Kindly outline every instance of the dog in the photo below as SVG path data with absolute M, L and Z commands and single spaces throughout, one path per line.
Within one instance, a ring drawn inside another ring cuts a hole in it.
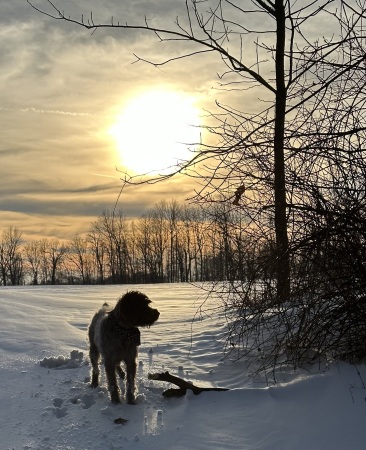
M 119 388 L 117 382 L 116 373 L 123 381 L 125 374 L 121 367 L 121 362 L 125 362 L 126 372 L 126 400 L 128 404 L 135 404 L 136 375 L 138 348 L 140 344 L 140 331 L 138 327 L 152 326 L 158 319 L 160 314 L 158 310 L 150 307 L 151 300 L 144 294 L 138 291 L 128 291 L 118 301 L 114 309 L 110 309 L 107 303 L 95 314 L 89 326 L 88 333 L 90 347 L 89 354 L 92 367 L 91 387 L 96 388 L 99 384 L 99 359 L 101 355 L 104 360 L 105 369 L 111 402 L 115 404 L 121 403 Z

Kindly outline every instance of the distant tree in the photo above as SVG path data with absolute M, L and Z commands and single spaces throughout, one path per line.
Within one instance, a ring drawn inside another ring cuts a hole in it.
M 153 249 L 154 247 L 153 229 L 152 224 L 152 219 L 150 214 L 144 214 L 136 221 L 135 242 L 135 246 L 138 253 L 139 266 L 141 266 L 141 273 L 143 282 L 156 282 L 158 279 L 158 267 L 157 256 Z
M 151 238 L 149 251 L 150 259 L 150 263 L 152 267 L 154 276 L 153 282 L 162 282 L 166 281 L 165 277 L 166 273 L 166 264 L 165 266 L 166 257 L 170 243 L 171 243 L 168 225 L 166 218 L 165 210 L 160 203 L 146 213 L 147 222 L 145 222 L 149 228 L 149 233 L 151 233 Z
M 178 231 L 178 263 L 180 275 L 179 280 L 185 282 L 194 280 L 198 282 L 198 274 L 195 270 L 198 263 L 198 248 L 199 237 L 197 243 L 195 232 L 197 229 L 199 224 L 194 222 L 200 217 L 197 214 L 197 208 L 187 206 L 186 204 L 181 207 L 181 218 Z M 193 275 L 196 274 L 197 278 Z
M 94 222 L 91 227 L 91 231 L 88 233 L 87 240 L 90 246 L 91 251 L 94 257 L 95 264 L 96 268 L 96 282 L 100 284 L 104 284 L 105 280 L 106 268 L 106 256 L 107 252 L 105 246 L 103 236 L 100 235 L 99 231 L 98 222 Z
M 104 211 L 98 219 L 93 225 L 92 230 L 92 235 L 88 236 L 93 239 L 94 250 L 100 269 L 104 265 L 108 272 L 109 283 L 126 283 L 130 281 L 133 276 L 130 270 L 132 270 L 128 244 L 128 225 L 125 217 L 121 210 L 116 213 L 112 213 L 108 211 Z
M 68 249 L 67 258 L 75 267 L 81 280 L 82 284 L 87 284 L 91 282 L 91 267 L 90 250 L 88 244 L 88 240 L 77 234 L 76 233 L 67 245 Z
M 40 275 L 41 281 L 40 279 L 41 284 L 49 284 L 50 282 L 51 272 L 49 263 L 48 252 L 48 239 L 44 238 L 42 238 L 39 242 L 41 257 L 41 262 L 40 269 L 41 273 Z
M 329 129 L 330 122 L 321 118 L 316 112 L 324 97 L 330 95 L 338 100 L 348 93 L 347 82 L 364 71 L 364 52 L 359 44 L 362 36 L 362 19 L 365 13 L 365 5 L 361 0 L 353 5 L 343 0 L 317 0 L 310 3 L 300 3 L 287 0 L 254 0 L 241 4 L 220 0 L 210 2 L 194 0 L 186 2 L 186 17 L 177 18 L 171 28 L 156 26 L 157 21 L 145 19 L 138 26 L 112 19 L 110 23 L 98 23 L 94 14 L 80 19 L 71 17 L 55 4 L 48 0 L 51 10 L 41 12 L 56 19 L 70 22 L 89 29 L 110 28 L 117 30 L 139 29 L 151 33 L 160 41 L 169 44 L 173 39 L 177 53 L 161 62 L 149 62 L 157 66 L 197 55 L 217 54 L 224 65 L 220 75 L 221 87 L 232 93 L 233 105 L 219 105 L 221 113 L 213 116 L 214 122 L 207 128 L 218 139 L 215 145 L 204 145 L 192 159 L 178 168 L 177 172 L 190 172 L 203 181 L 203 189 L 197 193 L 197 200 L 208 202 L 214 192 L 235 200 L 234 204 L 253 219 L 252 228 L 259 228 L 263 232 L 275 228 L 275 244 L 274 253 L 278 302 L 289 300 L 291 287 L 289 234 L 293 234 L 291 219 L 294 189 L 291 183 L 291 171 L 300 168 L 298 155 L 308 155 L 307 142 L 314 136 L 323 143 L 328 138 L 332 139 L 344 132 L 356 139 L 365 128 L 363 124 L 348 123 L 345 131 L 335 121 Z M 253 113 L 240 110 L 238 97 L 252 92 L 263 99 L 256 108 L 252 105 Z M 355 109 L 361 111 L 363 106 L 347 97 L 355 117 Z M 322 27 L 322 39 L 311 34 L 317 27 Z
M 207 237 L 207 233 L 209 226 L 205 210 L 196 206 L 188 209 L 188 213 L 184 212 L 183 220 L 184 226 L 188 227 L 192 237 L 188 251 L 193 264 L 192 270 L 194 274 L 193 280 L 198 281 L 204 281 L 204 261 L 206 249 Z
M 74 19 L 49 0 L 50 10 L 41 13 L 90 29 L 138 30 L 153 34 L 160 44 L 165 43 L 173 55 L 163 56 L 163 61 L 146 61 L 158 67 L 170 62 L 199 55 L 198 64 L 202 64 L 203 57 L 217 55 L 223 66 L 218 76 L 221 90 L 226 90 L 225 104 L 216 103 L 220 111 L 211 115 L 206 127 L 211 139 L 201 144 L 192 158 L 167 175 L 146 181 L 155 182 L 184 172 L 202 183 L 194 198 L 205 207 L 224 198 L 228 205 L 224 212 L 231 208 L 238 210 L 251 241 L 259 244 L 253 249 L 263 262 L 261 267 L 254 261 L 252 274 L 262 274 L 262 279 L 225 280 L 225 274 L 234 269 L 232 229 L 230 214 L 220 221 L 221 239 L 215 228 L 209 230 L 209 250 L 204 266 L 208 278 L 211 274 L 225 281 L 214 286 L 215 295 L 221 296 L 228 322 L 227 347 L 239 358 L 249 353 L 262 369 L 292 363 L 295 367 L 320 355 L 358 360 L 365 358 L 366 320 L 366 291 L 364 275 L 365 175 L 366 122 L 365 31 L 366 4 L 364 0 L 315 0 L 310 2 L 290 0 L 256 0 L 236 2 L 228 0 L 186 1 L 186 16 L 176 18 L 170 28 L 159 24 L 159 18 L 143 18 L 137 26 L 113 19 L 108 23 L 99 23 L 93 14 Z M 139 179 L 125 175 L 125 183 L 140 183 Z
M 42 241 L 31 241 L 24 245 L 23 251 L 25 259 L 28 265 L 32 281 L 32 284 L 37 285 L 39 284 L 39 278 L 40 270 L 42 262 Z
M 2 280 L 2 283 L 5 287 L 9 282 L 13 285 L 17 285 L 21 284 L 23 276 L 23 263 L 20 248 L 22 241 L 22 233 L 16 228 L 12 226 L 4 230 L 2 234 L 0 245 L 0 268 Z
M 167 255 L 166 266 L 168 281 L 171 282 L 177 281 L 178 250 L 178 234 L 179 222 L 181 218 L 181 205 L 173 199 L 169 202 L 163 200 L 157 204 L 154 209 L 155 216 L 161 220 L 162 230 L 166 231 L 167 235 Z
M 61 242 L 57 239 L 51 239 L 49 240 L 44 240 L 44 255 L 48 269 L 50 270 L 50 284 L 54 285 L 57 284 L 57 272 L 60 268 L 66 253 L 67 253 L 67 247 Z

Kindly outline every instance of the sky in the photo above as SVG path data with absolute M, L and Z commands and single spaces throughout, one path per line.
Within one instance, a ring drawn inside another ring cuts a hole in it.
M 202 109 L 215 100 L 212 94 L 216 74 L 213 61 L 207 58 L 205 64 L 197 64 L 197 60 L 183 64 L 177 62 L 158 68 L 143 62 L 136 63 L 135 53 L 142 57 L 163 60 L 166 49 L 153 36 L 139 32 L 112 30 L 92 32 L 64 22 L 52 20 L 36 11 L 24 0 L 0 1 L 0 180 L 1 185 L 0 206 L 0 232 L 12 225 L 22 231 L 24 240 L 47 238 L 67 239 L 76 233 L 86 233 L 92 222 L 105 210 L 113 211 L 122 185 L 120 180 L 125 169 L 132 174 L 170 166 L 177 160 L 170 157 L 185 159 L 187 155 L 187 143 L 198 142 L 197 127 L 201 123 Z M 158 17 L 162 24 L 172 23 L 184 4 L 179 0 L 136 1 L 123 3 L 123 10 L 119 0 L 83 1 L 57 0 L 57 6 L 78 18 L 92 10 L 95 18 L 101 22 L 109 22 L 112 15 L 131 21 L 141 21 L 145 17 Z M 191 181 L 175 179 L 168 183 L 125 189 L 118 204 L 127 217 L 137 217 L 162 199 L 182 201 L 191 196 L 193 189 Z M 143 124 L 154 117 L 157 136 L 153 139 L 161 139 L 167 129 L 184 126 L 171 121 L 177 115 L 186 127 L 171 138 L 182 143 L 168 159 L 164 159 L 155 144 L 151 144 L 145 137 L 153 131 Z M 157 92 L 167 98 L 156 112 L 152 106 Z M 124 131 L 116 131 L 128 112 L 135 122 L 125 123 Z M 138 155 L 135 141 L 150 149 Z M 45 0 L 35 1 L 37 7 L 48 7 Z M 154 167 L 146 166 L 146 161 L 154 161 Z M 146 95 L 152 96 L 147 104 L 143 102 Z M 187 134 L 187 129 L 196 130 L 194 135 Z M 121 133 L 128 137 L 122 143 Z
M 164 183 L 134 186 L 124 190 L 120 197 L 124 172 L 134 175 L 153 171 L 160 172 L 178 161 L 189 160 L 198 142 L 211 143 L 201 126 L 207 125 L 209 113 L 217 112 L 216 102 L 247 112 L 256 111 L 257 105 L 267 109 L 267 92 L 254 90 L 252 85 L 247 89 L 226 83 L 234 80 L 230 77 L 219 78 L 227 69 L 216 54 L 201 54 L 157 66 L 141 60 L 160 63 L 182 54 L 183 50 L 175 40 L 160 42 L 156 35 L 138 30 L 100 29 L 93 31 L 59 20 L 54 20 L 31 7 L 26 0 L 0 1 L 0 233 L 12 225 L 22 232 L 24 241 L 46 238 L 68 239 L 74 235 L 87 233 L 92 223 L 105 211 L 122 210 L 127 218 L 136 218 L 162 200 L 179 202 L 192 198 L 197 187 L 192 177 L 176 177 Z M 183 26 L 187 25 L 185 3 L 181 0 L 128 1 L 112 0 L 55 0 L 55 5 L 67 15 L 78 20 L 89 17 L 92 11 L 94 23 L 128 22 L 133 25 L 148 22 L 160 27 L 174 28 L 178 16 Z M 242 43 L 234 33 L 227 46 L 239 59 L 244 55 L 248 64 L 255 63 L 253 36 L 244 34 Z M 273 43 L 272 22 L 266 21 L 268 15 L 247 15 L 250 29 L 259 29 L 261 42 Z M 260 69 L 273 84 L 272 59 L 261 62 Z M 314 38 L 318 36 L 319 18 L 315 17 L 307 27 Z M 34 0 L 35 7 L 47 12 L 53 12 L 47 0 Z M 322 34 L 329 30 L 331 21 L 322 21 Z M 185 52 L 194 52 L 195 47 L 185 46 Z M 233 22 L 242 20 L 228 15 Z

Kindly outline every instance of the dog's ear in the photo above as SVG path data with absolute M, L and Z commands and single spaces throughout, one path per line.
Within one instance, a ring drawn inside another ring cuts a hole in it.
M 128 308 L 125 306 L 128 306 L 124 303 L 123 298 L 122 296 L 118 301 L 113 311 L 115 316 L 116 317 L 118 321 L 122 321 L 126 320 L 126 313 Z
M 141 303 L 139 303 L 140 293 L 137 291 L 129 291 L 123 295 L 118 301 L 114 310 L 115 314 L 117 318 L 120 322 L 130 322 L 132 318 L 136 315 L 141 306 Z

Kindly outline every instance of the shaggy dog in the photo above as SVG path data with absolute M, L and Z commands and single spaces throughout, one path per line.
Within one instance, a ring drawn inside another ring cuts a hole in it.
M 96 388 L 99 383 L 99 356 L 103 355 L 108 387 L 112 403 L 121 403 L 120 395 L 116 377 L 116 372 L 122 380 L 126 377 L 120 363 L 124 361 L 127 373 L 126 388 L 126 399 L 128 404 L 135 404 L 135 394 L 136 360 L 140 343 L 140 331 L 137 327 L 150 326 L 159 319 L 159 311 L 150 307 L 151 300 L 144 294 L 138 291 L 130 291 L 123 295 L 118 301 L 114 309 L 110 309 L 106 303 L 94 316 L 88 330 L 90 345 L 90 358 L 92 366 L 92 376 L 91 387 Z

